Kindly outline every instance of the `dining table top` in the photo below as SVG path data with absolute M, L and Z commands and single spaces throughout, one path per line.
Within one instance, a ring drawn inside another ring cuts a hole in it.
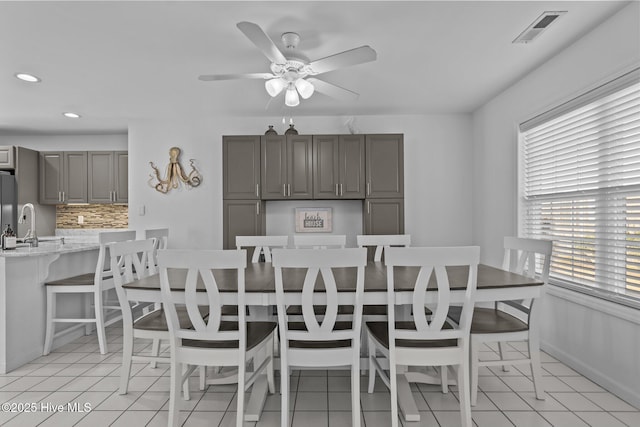
M 479 264 L 477 275 L 477 291 L 490 290 L 495 291 L 527 287 L 540 287 L 544 283 L 539 279 L 520 275 L 487 265 Z M 245 293 L 275 293 L 275 272 L 270 262 L 248 263 L 245 271 Z M 387 278 L 386 267 L 383 262 L 369 261 L 364 270 L 364 292 L 387 292 Z M 394 288 L 396 292 L 413 291 L 419 270 L 417 267 L 394 267 Z M 333 272 L 338 292 L 351 292 L 355 291 L 357 273 L 356 268 L 333 268 Z M 283 269 L 283 281 L 285 292 L 301 292 L 307 269 Z M 214 270 L 214 275 L 220 292 L 237 292 L 237 269 Z M 452 266 L 447 268 L 451 291 L 461 291 L 466 289 L 468 277 L 468 266 Z M 126 289 L 142 291 L 160 291 L 160 274 L 154 274 L 122 286 Z M 167 273 L 172 290 L 184 289 L 186 269 L 169 269 Z M 427 290 L 437 290 L 433 273 Z M 204 285 L 199 279 L 198 290 L 205 291 Z

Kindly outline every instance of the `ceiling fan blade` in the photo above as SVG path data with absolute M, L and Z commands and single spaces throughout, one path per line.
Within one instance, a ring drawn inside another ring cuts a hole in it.
M 340 100 L 353 100 L 358 99 L 359 95 L 358 93 L 349 90 L 316 78 L 312 77 L 305 79 L 314 86 L 315 90 L 316 91 Z
M 205 75 L 201 75 L 197 78 L 202 81 L 230 80 L 237 79 L 270 79 L 275 77 L 272 73 L 237 73 L 235 74 L 223 74 Z
M 313 70 L 313 74 L 320 74 L 340 68 L 351 66 L 376 60 L 377 56 L 376 51 L 367 45 L 349 50 L 323 58 L 317 60 L 310 63 L 309 67 Z
M 263 53 L 271 62 L 281 65 L 285 64 L 287 60 L 268 35 L 256 24 L 244 21 L 237 24 L 237 26 Z

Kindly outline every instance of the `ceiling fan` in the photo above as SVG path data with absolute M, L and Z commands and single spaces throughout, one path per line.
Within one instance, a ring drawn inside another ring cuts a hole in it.
M 338 99 L 356 99 L 359 95 L 352 91 L 310 76 L 314 76 L 341 68 L 368 62 L 376 60 L 376 51 L 367 45 L 359 47 L 313 61 L 309 61 L 305 56 L 296 50 L 300 37 L 297 33 L 287 32 L 282 34 L 281 39 L 285 47 L 285 52 L 281 52 L 269 36 L 256 24 L 249 22 L 241 22 L 236 25 L 262 52 L 271 62 L 271 73 L 249 73 L 202 75 L 198 78 L 203 81 L 209 81 L 239 79 L 266 79 L 265 88 L 270 96 L 275 97 L 285 90 L 285 105 L 292 107 L 300 104 L 299 96 L 306 100 L 316 91 Z

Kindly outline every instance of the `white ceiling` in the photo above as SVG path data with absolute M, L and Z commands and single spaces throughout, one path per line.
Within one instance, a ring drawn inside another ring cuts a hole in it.
M 182 118 L 209 120 L 215 116 L 348 115 L 464 113 L 473 111 L 628 4 L 630 1 L 484 1 L 266 2 L 173 1 L 112 2 L 48 2 L 1 1 L 0 6 L 0 133 L 124 132 L 132 120 Z M 280 33 L 294 31 L 301 35 L 299 49 L 312 60 L 366 44 L 377 50 L 377 61 L 329 72 L 318 77 L 361 94 L 354 102 L 338 101 L 318 93 L 288 112 L 281 97 L 274 99 L 266 109 L 269 98 L 262 80 L 201 82 L 196 77 L 201 74 L 268 72 L 269 61 L 235 26 L 240 21 L 256 22 L 280 46 Z M 531 44 L 511 43 L 542 11 L 569 11 Z M 28 72 L 42 77 L 42 83 L 30 84 L 15 79 L 16 72 Z M 81 113 L 82 119 L 67 119 L 61 115 L 64 110 Z

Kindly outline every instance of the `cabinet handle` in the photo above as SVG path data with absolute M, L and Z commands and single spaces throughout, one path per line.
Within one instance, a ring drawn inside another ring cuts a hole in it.
M 371 191 L 370 192 L 371 185 L 370 187 L 370 182 L 367 182 L 366 187 L 367 185 L 367 195 L 370 195 Z
M 58 201 L 61 202 L 62 200 L 61 190 L 60 192 L 59 190 L 58 195 Z
M 260 215 L 260 202 L 256 202 L 256 215 Z
M 62 200 L 60 201 L 64 202 L 65 200 L 65 193 L 66 192 L 62 191 Z
M 369 201 L 365 202 L 367 203 L 367 214 L 370 214 L 370 203 Z
M 288 190 L 287 192 L 289 197 L 291 196 L 291 184 L 287 184 Z
M 340 196 L 343 196 L 343 185 L 341 182 L 340 187 Z
M 335 184 L 336 188 L 335 189 L 335 195 L 338 196 L 339 196 L 339 184 Z
M 260 198 L 258 197 L 260 197 L 259 184 L 256 184 L 256 197 Z
M 285 198 L 287 194 L 286 193 L 287 185 L 285 184 L 283 184 L 283 195 Z

